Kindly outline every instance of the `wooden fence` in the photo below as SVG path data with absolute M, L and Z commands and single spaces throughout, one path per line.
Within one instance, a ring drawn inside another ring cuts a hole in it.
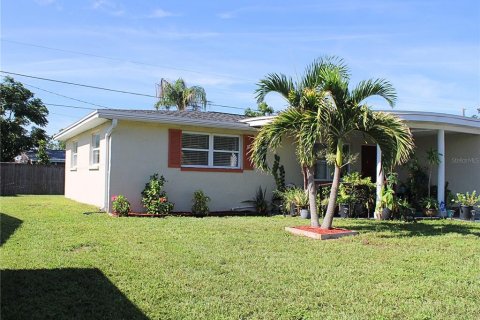
M 0 165 L 0 195 L 31 194 L 55 194 L 64 195 L 65 178 L 65 167 L 61 165 L 53 165 L 49 166 L 43 165 L 38 165 L 15 163 L 6 163 L 2 162 Z

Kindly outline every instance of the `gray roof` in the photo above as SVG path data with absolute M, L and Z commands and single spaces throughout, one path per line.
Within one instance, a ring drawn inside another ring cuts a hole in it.
M 239 121 L 247 118 L 245 115 L 216 112 L 189 111 L 165 110 L 146 110 L 112 109 L 104 109 L 110 111 L 118 111 L 132 113 L 132 115 L 156 115 L 169 116 L 190 119 L 212 121 L 225 122 L 238 123 Z

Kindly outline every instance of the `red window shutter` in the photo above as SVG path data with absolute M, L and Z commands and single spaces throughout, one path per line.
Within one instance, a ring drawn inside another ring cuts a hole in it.
M 168 167 L 173 168 L 180 168 L 181 166 L 181 159 L 182 137 L 182 130 L 178 129 L 169 129 L 168 153 Z
M 254 137 L 253 135 L 243 135 L 243 169 L 246 170 L 253 170 L 254 168 L 253 164 L 249 156 L 249 152 L 250 152 Z

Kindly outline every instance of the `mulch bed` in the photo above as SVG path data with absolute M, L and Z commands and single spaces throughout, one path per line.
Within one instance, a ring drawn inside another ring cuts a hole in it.
M 285 227 L 285 231 L 286 231 L 295 235 L 320 240 L 337 239 L 342 237 L 358 235 L 357 231 L 350 230 L 338 228 L 326 229 L 321 229 L 320 227 L 302 226 L 298 226 L 294 227 Z
M 336 234 L 348 232 L 350 232 L 353 230 L 344 229 L 340 228 L 324 229 L 319 228 L 321 227 L 302 226 L 296 226 L 298 227 L 293 227 L 293 228 L 305 231 L 312 232 L 318 234 Z

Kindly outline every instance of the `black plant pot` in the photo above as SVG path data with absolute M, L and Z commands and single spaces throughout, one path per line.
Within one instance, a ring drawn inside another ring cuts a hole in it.
M 349 216 L 349 205 L 347 204 L 339 204 L 339 214 L 341 218 L 348 218 Z
M 382 220 L 389 220 L 391 218 L 392 212 L 389 208 L 383 208 L 382 211 Z
M 465 220 L 470 220 L 472 216 L 472 212 L 473 208 L 472 206 L 467 206 L 461 205 L 460 210 L 460 219 Z

